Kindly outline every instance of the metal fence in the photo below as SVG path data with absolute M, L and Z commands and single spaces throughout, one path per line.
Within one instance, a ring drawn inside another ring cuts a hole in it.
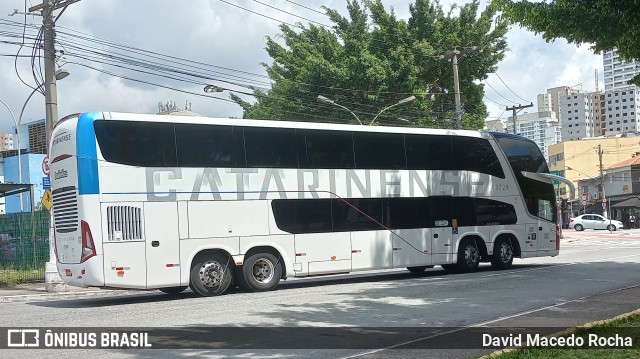
M 45 271 L 45 264 L 49 259 L 49 211 L 38 211 L 33 213 L 20 213 L 0 215 L 0 286 L 20 283 L 44 281 Z

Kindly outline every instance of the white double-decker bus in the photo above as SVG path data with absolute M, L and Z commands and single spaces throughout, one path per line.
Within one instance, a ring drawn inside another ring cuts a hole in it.
M 281 279 L 399 267 L 418 273 L 437 265 L 453 271 L 474 271 L 481 262 L 490 262 L 497 270 L 511 267 L 514 257 L 557 256 L 559 249 L 554 187 L 547 177 L 548 167 L 537 145 L 526 138 L 502 133 L 287 122 L 148 115 L 104 112 L 73 115 L 61 120 L 52 132 L 50 147 L 55 243 L 58 271 L 67 284 L 77 286 L 156 289 L 175 294 L 189 287 L 202 296 L 219 295 L 235 284 L 248 291 L 271 291 Z

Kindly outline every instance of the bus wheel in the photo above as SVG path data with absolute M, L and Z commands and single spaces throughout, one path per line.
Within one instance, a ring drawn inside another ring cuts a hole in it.
M 504 238 L 500 238 L 495 241 L 493 256 L 491 258 L 491 263 L 493 268 L 498 270 L 507 269 L 511 267 L 514 257 L 512 246 L 510 242 Z
M 173 287 L 159 288 L 159 290 L 167 294 L 176 294 L 180 293 L 186 289 L 188 287 L 186 286 L 175 286 L 177 287 Z
M 230 285 L 232 280 L 232 275 L 229 266 L 230 261 L 229 258 L 218 253 L 204 253 L 199 255 L 194 259 L 190 275 L 190 287 L 194 293 L 204 296 L 215 296 L 224 293 Z
M 256 253 L 245 259 L 243 266 L 238 271 L 236 277 L 239 287 L 245 290 L 253 292 L 264 291 L 268 291 L 274 289 L 278 284 L 282 275 L 282 265 L 279 259 L 271 253 Z
M 407 267 L 407 271 L 408 270 L 412 273 L 418 274 L 423 272 L 428 268 L 432 268 L 435 266 L 431 265 L 429 266 L 421 266 Z
M 480 257 L 480 253 L 477 247 L 473 241 L 468 239 L 462 241 L 459 246 L 458 257 L 457 262 L 456 269 L 461 272 L 470 272 L 474 271 L 478 268 L 479 264 Z

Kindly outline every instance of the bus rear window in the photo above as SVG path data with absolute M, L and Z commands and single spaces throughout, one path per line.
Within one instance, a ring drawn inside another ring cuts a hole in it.
M 177 166 L 174 132 L 172 124 L 125 121 L 113 121 L 95 120 L 94 125 L 97 141 L 103 156 L 109 162 L 135 166 L 150 167 L 173 167 Z

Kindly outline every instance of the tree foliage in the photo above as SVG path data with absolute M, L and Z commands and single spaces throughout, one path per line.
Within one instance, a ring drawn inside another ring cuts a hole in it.
M 586 43 L 591 44 L 594 51 L 598 52 L 616 49 L 623 59 L 640 59 L 640 28 L 637 21 L 640 16 L 640 2 L 629 0 L 593 0 L 587 1 L 565 0 L 556 0 L 544 2 L 497 0 L 496 5 L 504 10 L 505 17 L 537 33 L 542 33 L 543 38 L 549 41 L 562 37 L 571 43 L 580 44 Z M 636 76 L 633 82 L 640 85 L 640 77 Z
M 456 49 L 478 45 L 482 49 L 460 57 L 459 64 L 460 89 L 464 111 L 463 122 L 465 128 L 477 129 L 483 126 L 487 111 L 483 102 L 484 88 L 479 81 L 495 70 L 497 64 L 504 56 L 507 26 L 497 15 L 496 8 L 491 6 L 479 12 L 479 0 L 474 1 L 461 7 L 454 5 L 446 14 L 438 1 L 417 0 L 410 7 L 410 19 L 397 19 L 393 9 L 386 10 L 381 0 L 347 0 L 348 17 L 335 10 L 324 8 L 329 19 L 334 25 L 330 28 L 309 24 L 298 29 L 281 24 L 281 34 L 275 38 L 268 37 L 266 49 L 273 61 L 272 65 L 264 64 L 273 86 L 267 90 L 254 88 L 256 103 L 249 103 L 234 95 L 233 99 L 244 108 L 244 118 L 257 118 L 324 122 L 332 120 L 347 123 L 357 123 L 353 113 L 365 124 L 370 123 L 381 110 L 415 94 L 417 100 L 393 107 L 379 116 L 375 123 L 399 125 L 398 117 L 411 121 L 414 125 L 441 128 L 455 128 L 455 114 L 453 72 L 451 63 L 445 56 Z M 317 101 L 318 95 L 322 95 L 349 109 L 353 114 L 334 105 Z

